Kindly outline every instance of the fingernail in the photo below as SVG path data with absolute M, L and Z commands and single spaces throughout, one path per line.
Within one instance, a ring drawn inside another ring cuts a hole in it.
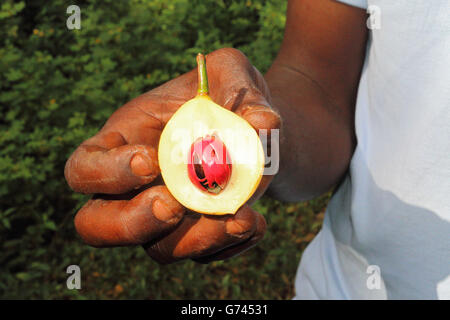
M 249 221 L 242 220 L 238 220 L 233 218 L 228 218 L 225 224 L 226 233 L 232 236 L 238 237 L 240 238 L 245 236 L 249 234 L 253 229 L 251 223 L 249 223 Z
M 271 129 L 280 127 L 280 116 L 273 110 L 267 107 L 259 105 L 252 105 L 245 108 L 242 113 L 242 117 L 244 118 L 251 124 L 256 128 L 261 129 Z
M 242 115 L 245 116 L 250 114 L 254 112 L 259 112 L 270 111 L 272 110 L 268 107 L 263 105 L 252 105 L 252 104 L 244 107 L 242 111 Z
M 148 176 L 152 174 L 153 173 L 152 166 L 149 159 L 140 153 L 136 153 L 132 158 L 130 162 L 131 171 L 136 175 L 139 176 Z
M 152 210 L 153 216 L 157 219 L 166 223 L 173 223 L 177 222 L 180 218 L 180 214 L 169 209 L 169 207 L 161 200 L 157 199 L 153 201 Z

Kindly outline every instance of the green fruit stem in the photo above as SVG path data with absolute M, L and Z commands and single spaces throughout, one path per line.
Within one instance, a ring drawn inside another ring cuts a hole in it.
M 206 62 L 204 54 L 198 53 L 196 60 L 197 60 L 198 70 L 198 95 L 209 95 L 208 82 L 206 67 Z

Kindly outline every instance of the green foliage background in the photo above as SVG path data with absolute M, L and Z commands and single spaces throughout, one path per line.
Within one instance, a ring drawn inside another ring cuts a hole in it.
M 205 265 L 186 261 L 162 267 L 149 259 L 141 248 L 93 249 L 83 244 L 73 229 L 73 216 L 88 197 L 72 193 L 66 185 L 63 174 L 65 161 L 78 144 L 95 133 L 116 108 L 140 94 L 193 68 L 197 51 L 209 52 L 222 47 L 234 47 L 242 50 L 262 72 L 267 70 L 281 43 L 285 19 L 286 2 L 282 0 L 250 0 L 246 1 L 208 0 L 178 0 L 84 1 L 44 0 L 22 1 L 2 0 L 0 11 L 0 298 L 77 299 L 93 298 L 180 299 L 224 298 L 239 299 L 290 299 L 293 295 L 293 279 L 302 250 L 320 228 L 327 196 L 310 202 L 286 205 L 264 197 L 254 206 L 267 217 L 269 231 L 260 245 L 237 258 Z M 66 267 L 72 264 L 80 265 L 82 273 L 82 290 L 66 289 Z M 67 30 L 66 25 L 66 7 L 75 3 L 81 7 L 81 30 Z

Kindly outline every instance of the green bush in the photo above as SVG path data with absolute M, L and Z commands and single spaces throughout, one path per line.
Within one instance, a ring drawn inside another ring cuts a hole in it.
M 188 0 L 76 1 L 81 9 L 81 30 L 68 30 L 66 26 L 66 9 L 74 1 L 52 0 L 21 1 L 3 0 L 0 9 L 0 251 L 0 298 L 245 298 L 291 298 L 293 277 L 302 250 L 320 227 L 322 215 L 314 215 L 326 205 L 327 197 L 308 203 L 286 205 L 264 198 L 255 205 L 267 218 L 270 230 L 261 245 L 237 258 L 201 266 L 190 261 L 162 267 L 149 259 L 141 248 L 93 249 L 83 244 L 76 234 L 73 225 L 73 216 L 88 197 L 73 193 L 66 185 L 63 174 L 65 161 L 78 144 L 95 133 L 115 109 L 136 96 L 193 68 L 196 52 L 209 52 L 222 47 L 234 47 L 242 50 L 261 71 L 267 70 L 281 43 L 285 18 L 286 2 L 281 0 L 262 1 Z M 66 289 L 66 267 L 72 264 L 80 265 L 82 273 L 82 290 Z

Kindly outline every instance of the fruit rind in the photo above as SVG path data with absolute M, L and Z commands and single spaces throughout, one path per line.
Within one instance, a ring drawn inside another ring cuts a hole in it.
M 185 103 L 172 117 L 162 132 L 160 139 L 158 154 L 162 177 L 172 195 L 184 206 L 194 211 L 206 214 L 220 215 L 227 214 L 234 214 L 253 194 L 256 190 L 262 177 L 264 168 L 264 152 L 261 141 L 253 127 L 244 119 L 232 112 L 216 104 L 207 96 L 199 96 Z M 196 138 L 204 136 L 216 132 L 227 147 L 233 162 L 233 169 L 227 187 L 216 195 L 206 194 L 193 185 L 188 176 L 186 161 L 191 145 Z M 192 201 L 194 197 L 196 201 Z

